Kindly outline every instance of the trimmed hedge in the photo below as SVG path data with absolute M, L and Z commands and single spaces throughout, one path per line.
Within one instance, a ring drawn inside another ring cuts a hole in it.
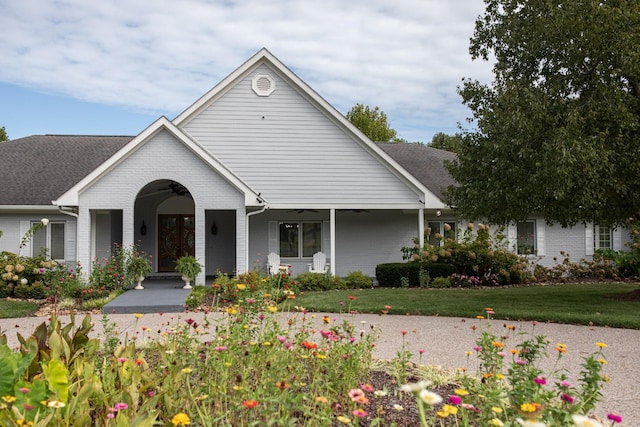
M 456 272 L 455 267 L 450 264 L 406 262 L 404 263 L 389 263 L 376 265 L 376 276 L 379 286 L 386 287 L 401 287 L 403 278 L 408 278 L 408 283 L 410 287 L 420 287 L 420 271 L 421 269 L 429 273 L 429 277 L 433 279 L 437 277 L 447 277 Z

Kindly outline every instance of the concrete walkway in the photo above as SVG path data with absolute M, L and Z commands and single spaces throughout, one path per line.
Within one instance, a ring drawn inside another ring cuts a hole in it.
M 640 405 L 638 405 L 640 393 L 640 330 L 635 330 L 542 323 L 535 325 L 531 322 L 519 322 L 492 320 L 491 331 L 500 337 L 509 331 L 504 325 L 514 326 L 516 333 L 543 335 L 550 341 L 550 356 L 541 367 L 549 369 L 555 360 L 553 348 L 558 343 L 566 344 L 568 352 L 563 357 L 561 365 L 567 369 L 569 377 L 574 383 L 578 377 L 582 359 L 597 350 L 596 342 L 606 342 L 605 356 L 608 362 L 603 371 L 612 379 L 603 389 L 603 399 L 598 405 L 596 414 L 604 419 L 609 411 L 622 416 L 624 426 L 640 426 Z M 487 320 L 438 317 L 377 315 L 369 314 L 348 315 L 326 314 L 335 322 L 349 321 L 358 329 L 368 329 L 372 326 L 380 332 L 374 352 L 377 358 L 386 360 L 394 358 L 403 345 L 412 353 L 414 362 L 420 361 L 419 350 L 424 350 L 421 359 L 422 364 L 438 365 L 447 369 L 466 368 L 473 373 L 477 366 L 474 358 L 466 355 L 466 351 L 472 351 L 479 331 L 487 326 Z M 174 324 L 182 324 L 189 318 L 203 325 L 205 313 L 184 313 L 145 314 L 138 320 L 131 314 L 107 314 L 107 320 L 116 324 L 121 337 L 153 338 Z M 0 329 L 7 334 L 9 346 L 14 347 L 18 344 L 16 337 L 17 332 L 27 337 L 39 323 L 46 322 L 47 318 L 32 317 L 16 319 L 0 319 Z M 96 324 L 94 336 L 102 336 L 101 315 L 94 315 L 93 320 Z M 309 314 L 319 331 L 322 327 L 322 313 Z M 283 326 L 291 316 L 302 316 L 302 313 L 278 313 Z M 213 313 L 206 316 L 212 323 L 223 317 L 222 313 Z M 507 346 L 513 346 L 520 342 L 520 338 L 511 338 L 505 341 Z M 63 323 L 69 322 L 69 316 L 61 316 Z M 143 333 L 143 327 L 153 331 Z
M 176 312 L 184 312 L 185 300 L 191 290 L 183 289 L 185 283 L 179 278 L 171 278 L 159 279 L 148 279 L 142 282 L 143 290 L 130 289 L 105 305 L 103 308 L 103 313 L 112 314 Z

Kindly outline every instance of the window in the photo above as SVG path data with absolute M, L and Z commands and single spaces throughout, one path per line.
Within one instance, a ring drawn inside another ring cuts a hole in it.
M 450 236 L 455 238 L 457 230 L 456 227 L 456 223 L 453 221 L 428 221 L 428 227 L 431 231 L 428 237 L 428 243 L 431 245 L 438 246 L 443 244 L 443 240 L 438 241 L 436 238 L 436 234 L 442 235 L 446 238 Z M 448 227 L 449 231 L 446 231 Z
M 612 227 L 609 225 L 604 223 L 600 223 L 595 226 L 594 239 L 594 250 L 603 249 L 612 249 Z
M 517 222 L 517 253 L 524 255 L 532 255 L 536 253 L 536 240 L 535 229 L 536 223 L 533 221 L 526 221 L 522 222 Z
M 279 248 L 280 256 L 286 258 L 311 258 L 317 252 L 321 251 L 322 239 L 322 222 L 281 222 L 279 225 Z
M 59 260 L 64 260 L 65 256 L 64 245 L 65 224 L 62 222 L 51 222 L 45 227 L 40 229 L 34 233 L 32 240 L 32 256 L 36 256 L 40 254 L 45 254 L 52 259 Z M 32 222 L 32 226 L 36 224 Z

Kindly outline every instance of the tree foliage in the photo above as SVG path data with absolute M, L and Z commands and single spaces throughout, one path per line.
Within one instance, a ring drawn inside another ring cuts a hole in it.
M 8 135 L 7 135 L 5 127 L 3 126 L 4 127 L 0 127 L 0 142 L 3 142 L 9 140 Z
M 487 10 L 477 20 L 469 51 L 474 59 L 495 60 L 494 81 L 488 85 L 466 78 L 458 92 L 471 111 L 478 130 L 466 132 L 456 160 L 447 167 L 460 186 L 448 192 L 449 202 L 465 216 L 473 219 L 480 218 L 499 223 L 522 219 L 533 213 L 543 214 L 548 222 L 570 225 L 583 221 L 602 220 L 615 224 L 637 215 L 640 209 L 640 48 L 640 0 L 485 0 Z
M 372 109 L 368 106 L 357 104 L 345 115 L 347 119 L 374 142 L 404 142 L 404 140 L 397 137 L 397 132 L 391 128 L 386 115 L 378 106 Z
M 429 146 L 440 149 L 456 153 L 462 143 L 462 136 L 458 133 L 454 135 L 448 135 L 442 132 L 437 132 L 432 138 L 432 140 Z

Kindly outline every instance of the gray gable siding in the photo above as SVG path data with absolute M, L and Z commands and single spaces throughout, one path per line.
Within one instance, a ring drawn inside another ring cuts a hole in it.
M 399 178 L 327 116 L 319 110 L 274 71 L 263 65 L 248 75 L 182 127 L 190 135 L 271 203 L 325 203 L 370 204 L 414 203 L 418 200 L 417 192 Z M 276 91 L 268 97 L 256 96 L 251 87 L 251 79 L 258 73 L 269 73 L 276 81 Z

